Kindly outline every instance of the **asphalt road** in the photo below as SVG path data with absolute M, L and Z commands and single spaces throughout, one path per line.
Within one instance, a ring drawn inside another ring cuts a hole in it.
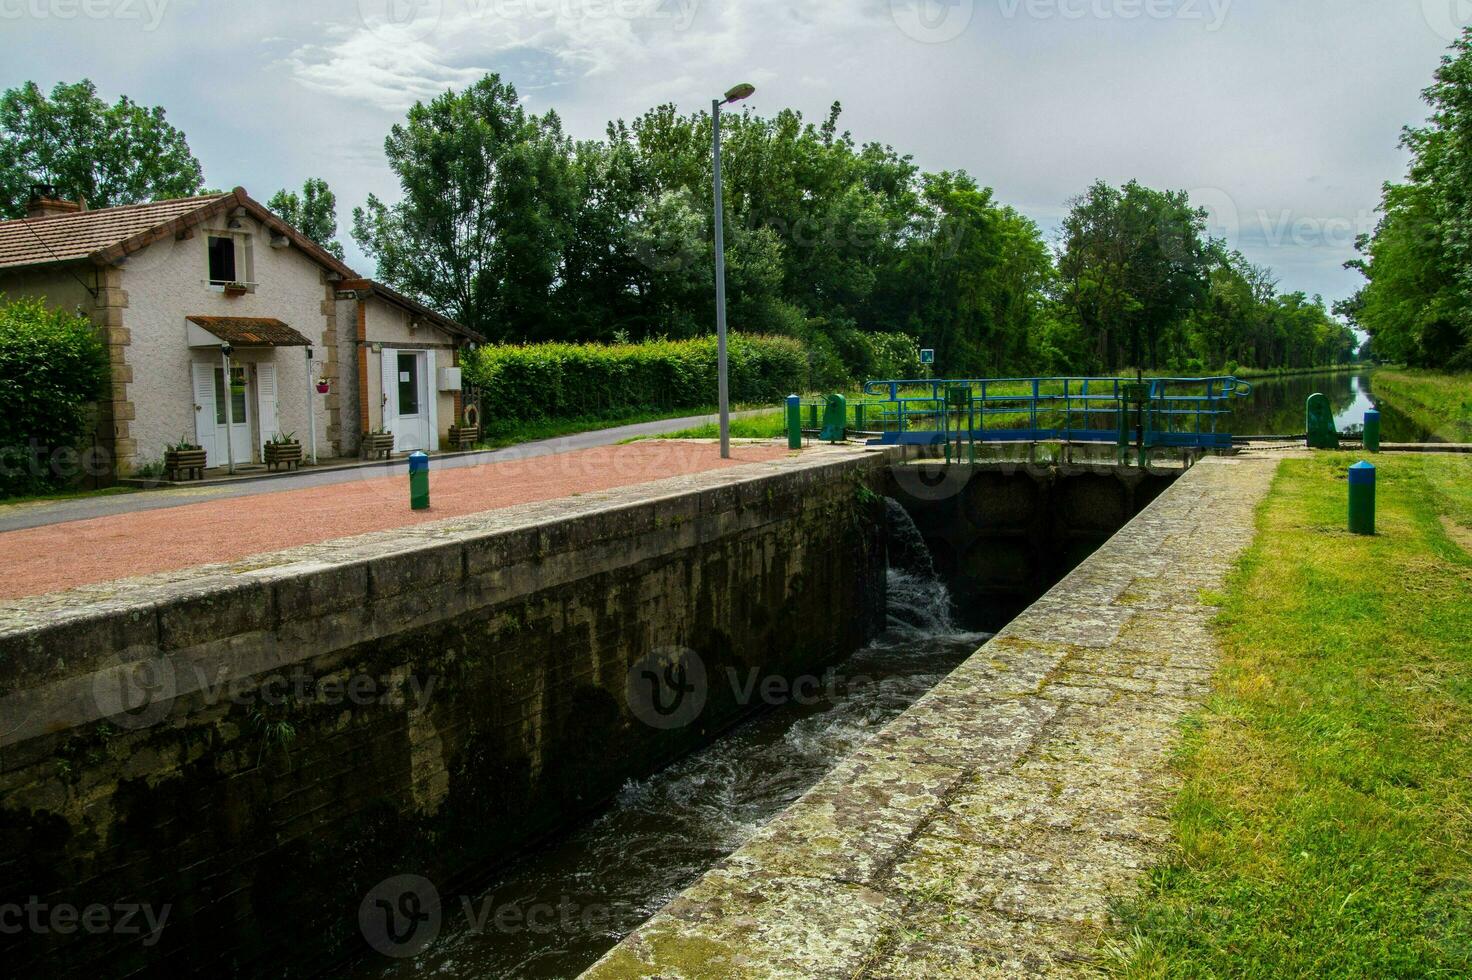
M 315 471 L 309 469 L 293 474 L 224 484 L 190 487 L 173 487 L 115 495 L 0 505 L 0 532 L 31 528 L 97 517 L 182 506 L 201 502 L 274 493 L 288 490 L 407 475 L 407 459 L 400 459 L 374 466 Z M 596 430 L 502 448 L 432 460 L 431 469 L 451 469 L 539 457 L 615 444 L 632 438 L 676 432 L 717 420 L 715 415 L 699 415 Z M 764 414 L 769 408 L 731 413 L 735 417 Z

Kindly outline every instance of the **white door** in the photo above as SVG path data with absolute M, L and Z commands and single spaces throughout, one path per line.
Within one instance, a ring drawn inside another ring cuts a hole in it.
M 263 445 L 280 432 L 278 396 L 275 365 L 271 363 L 261 363 L 256 366 L 256 397 L 259 423 L 258 429 L 260 439 Z M 259 457 L 264 460 L 264 448 Z
M 209 465 L 224 465 L 229 461 L 225 450 L 228 427 L 229 448 L 236 464 L 252 462 L 250 400 L 248 396 L 248 371 L 245 365 L 232 363 L 229 390 L 229 423 L 227 427 L 226 399 L 227 395 L 223 367 L 213 367 L 214 382 L 217 459 Z
M 433 393 L 429 388 L 426 352 L 384 348 L 383 352 L 382 379 L 384 402 L 384 427 L 395 435 L 394 449 L 399 453 L 433 449 L 431 421 Z
M 216 449 L 216 404 L 213 366 L 209 364 L 193 363 L 192 367 L 195 422 L 195 442 L 206 450 L 207 458 L 206 466 L 212 467 L 222 464 Z

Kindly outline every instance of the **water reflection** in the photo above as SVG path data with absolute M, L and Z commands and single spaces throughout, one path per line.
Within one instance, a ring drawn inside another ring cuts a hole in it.
M 1432 432 L 1417 424 L 1388 405 L 1374 400 L 1371 374 L 1341 372 L 1252 381 L 1254 389 L 1250 397 L 1233 402 L 1231 430 L 1235 435 L 1262 435 L 1295 436 L 1305 433 L 1305 408 L 1308 397 L 1315 392 L 1322 392 L 1330 400 L 1338 430 L 1347 435 L 1358 435 L 1362 429 L 1365 411 L 1377 406 L 1382 415 L 1382 440 L 1386 442 L 1439 442 Z

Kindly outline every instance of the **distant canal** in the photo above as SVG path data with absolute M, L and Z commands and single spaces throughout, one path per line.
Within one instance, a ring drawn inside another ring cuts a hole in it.
M 1234 400 L 1229 428 L 1234 435 L 1297 435 L 1305 433 L 1305 408 L 1308 396 L 1319 391 L 1329 398 L 1335 414 L 1335 422 L 1341 433 L 1355 435 L 1361 431 L 1365 410 L 1378 406 L 1382 417 L 1382 440 L 1386 442 L 1429 442 L 1438 441 L 1432 433 L 1373 396 L 1372 374 L 1340 372 L 1292 376 L 1285 378 L 1252 380 L 1253 392 L 1247 399 Z

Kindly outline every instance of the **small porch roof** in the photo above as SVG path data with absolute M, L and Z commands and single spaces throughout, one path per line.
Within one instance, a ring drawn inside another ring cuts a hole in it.
M 214 347 L 225 341 L 236 347 L 311 347 L 310 340 L 280 320 L 272 318 L 231 317 L 192 315 L 188 317 L 188 346 L 193 347 Z

